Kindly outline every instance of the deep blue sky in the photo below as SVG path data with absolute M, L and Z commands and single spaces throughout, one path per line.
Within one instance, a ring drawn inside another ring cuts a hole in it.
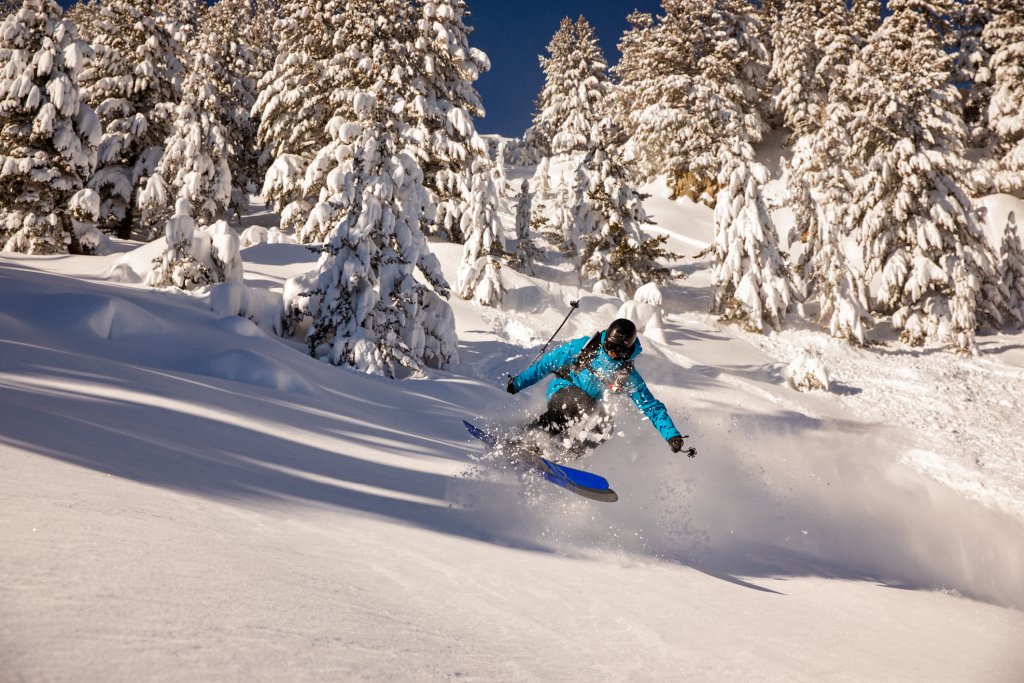
M 492 69 L 481 77 L 477 84 L 487 113 L 486 117 L 477 121 L 477 130 L 482 133 L 495 133 L 518 138 L 531 123 L 535 99 L 543 85 L 544 77 L 538 61 L 565 16 L 575 19 L 582 14 L 594 28 L 609 66 L 618 62 L 617 43 L 628 25 L 625 17 L 635 9 L 656 14 L 660 12 L 661 0 L 467 0 L 471 15 L 466 22 L 475 29 L 470 38 L 471 46 L 481 49 L 490 57 Z

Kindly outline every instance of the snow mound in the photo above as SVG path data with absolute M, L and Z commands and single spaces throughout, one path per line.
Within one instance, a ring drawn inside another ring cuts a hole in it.
M 206 360 L 194 371 L 198 374 L 263 387 L 271 390 L 305 394 L 309 395 L 313 394 L 313 388 L 307 381 L 283 364 L 259 353 L 243 349 L 229 349 Z
M 261 244 L 298 244 L 297 240 L 292 236 L 282 231 L 275 227 L 268 228 L 260 225 L 255 225 L 249 227 L 242 232 L 239 238 L 240 244 L 240 248 L 244 249 Z
M 790 385 L 798 391 L 805 391 L 818 390 L 829 391 L 831 383 L 829 374 L 826 367 L 821 358 L 814 356 L 802 351 L 791 361 L 785 374 Z
M 263 336 L 263 332 L 248 318 L 237 316 L 229 316 L 218 321 L 217 326 L 221 329 L 230 333 L 246 337 L 259 337 Z
M 121 298 L 87 294 L 70 295 L 66 294 L 49 295 L 42 305 L 42 310 L 49 311 L 56 326 L 63 327 L 70 333 L 84 334 L 107 340 L 121 339 L 135 335 L 161 333 L 166 332 L 166 326 L 159 318 L 136 305 Z
M 240 316 L 250 319 L 259 325 L 267 326 L 272 330 L 276 330 L 280 321 L 282 308 L 282 299 L 280 294 L 263 289 L 251 288 L 239 282 L 226 282 L 213 285 L 209 292 L 209 307 L 223 317 Z
M 131 266 L 126 263 L 119 263 L 111 267 L 109 271 L 104 275 L 104 279 L 112 282 L 116 282 L 134 284 L 141 283 L 143 279 Z
M 648 283 L 637 289 L 632 301 L 623 304 L 616 315 L 617 318 L 626 318 L 634 322 L 639 330 L 649 339 L 661 343 L 667 343 L 663 327 L 663 323 L 660 308 L 663 300 L 660 288 L 654 283 Z
M 120 256 L 112 268 L 107 278 L 113 279 L 113 272 L 127 273 L 127 269 L 133 272 L 135 280 L 127 278 L 120 280 L 126 282 L 142 282 L 153 268 L 153 264 L 156 259 L 160 258 L 167 248 L 167 242 L 165 237 L 160 237 Z

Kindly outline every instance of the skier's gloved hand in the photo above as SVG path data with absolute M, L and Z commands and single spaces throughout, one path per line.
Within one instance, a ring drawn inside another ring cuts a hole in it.
M 679 436 L 674 436 L 667 440 L 673 453 L 677 453 L 684 449 L 683 439 L 687 437 Z M 696 449 L 692 447 L 685 450 L 686 455 L 691 458 L 695 457 L 696 453 Z
M 519 391 L 514 387 L 514 380 L 513 376 L 509 375 L 506 389 L 509 394 L 515 394 Z

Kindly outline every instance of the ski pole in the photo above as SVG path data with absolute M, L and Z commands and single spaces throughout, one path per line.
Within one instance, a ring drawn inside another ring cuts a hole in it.
M 574 301 L 570 301 L 570 310 L 562 322 L 542 348 L 532 362 L 535 363 L 543 354 L 552 341 L 568 320 L 571 315 L 579 306 L 579 300 Z
M 579 306 L 579 300 L 574 301 L 570 301 L 570 310 L 559 326 L 538 353 L 531 363 L 531 365 L 536 362 L 543 354 L 546 349 L 568 320 L 571 315 Z M 517 393 L 512 386 L 513 376 L 508 374 L 508 388 L 509 393 Z

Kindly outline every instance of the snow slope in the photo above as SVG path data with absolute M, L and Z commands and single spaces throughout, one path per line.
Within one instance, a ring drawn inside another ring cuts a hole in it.
M 582 298 L 560 339 L 589 334 L 615 316 L 621 301 L 579 292 L 571 269 L 552 256 L 535 278 L 509 273 L 507 306 L 500 312 L 455 300 L 462 366 L 397 383 L 326 366 L 305 355 L 302 344 L 267 334 L 266 300 L 287 276 L 310 268 L 316 256 L 298 245 L 262 244 L 243 251 L 252 320 L 232 314 L 239 291 L 217 290 L 197 296 L 147 289 L 130 276 L 154 247 L 121 244 L 126 253 L 103 257 L 0 257 L 0 680 L 582 680 L 896 680 L 1017 681 L 1024 675 L 1024 458 L 1015 437 L 1021 425 L 1021 335 L 986 336 L 977 360 L 892 345 L 852 350 L 801 324 L 764 338 L 719 325 L 709 314 L 706 263 L 685 259 L 677 268 L 690 276 L 665 289 L 664 345 L 648 339 L 638 366 L 700 452 L 694 461 L 674 455 L 628 405 L 616 414 L 619 436 L 589 457 L 586 467 L 609 477 L 621 501 L 602 505 L 489 466 L 460 423 L 463 417 L 499 425 L 521 422 L 543 405 L 541 386 L 513 397 L 503 392 L 504 374 L 524 368 L 564 316 L 568 299 Z M 675 251 L 692 256 L 710 237 L 710 212 L 655 195 L 648 205 Z M 785 382 L 789 363 L 801 352 L 822 359 L 833 381 L 832 392 L 798 393 Z M 435 250 L 453 281 L 462 248 L 438 243 Z

